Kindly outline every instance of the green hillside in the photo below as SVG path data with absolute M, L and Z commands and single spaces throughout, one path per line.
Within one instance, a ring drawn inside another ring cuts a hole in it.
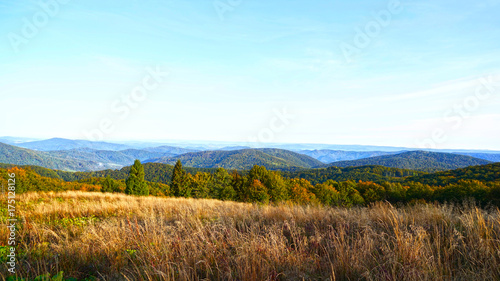
M 185 167 L 212 168 L 222 167 L 226 169 L 249 170 L 255 165 L 263 166 L 271 170 L 295 170 L 315 167 L 323 165 L 320 161 L 308 156 L 285 150 L 277 149 L 243 149 L 245 150 L 225 151 L 208 151 L 188 153 L 173 157 L 166 157 L 155 159 L 151 159 L 145 162 L 153 162 L 173 165 L 179 158 L 182 162 Z
M 322 183 L 328 180 L 341 181 L 353 180 L 354 181 L 370 181 L 380 183 L 384 181 L 400 181 L 404 178 L 410 176 L 427 174 L 424 172 L 404 169 L 384 167 L 385 166 L 362 166 L 360 167 L 332 167 L 316 169 L 310 169 L 291 172 L 283 172 L 283 175 L 289 178 L 300 178 L 308 180 L 313 184 Z
M 493 163 L 485 165 L 478 166 L 474 166 L 452 170 L 439 172 L 430 174 L 419 175 L 410 177 L 406 179 L 406 182 L 419 182 L 423 184 L 433 185 L 438 186 L 444 186 L 450 184 L 456 183 L 462 180 L 478 180 L 484 182 L 500 182 L 500 163 Z
M 19 165 L 33 165 L 53 169 L 69 171 L 78 171 L 99 170 L 112 168 L 116 168 L 118 165 L 104 164 L 92 161 L 73 159 L 75 158 L 55 157 L 46 152 L 35 151 L 6 144 L 0 142 L 0 163 L 3 163 Z
M 409 176 L 420 175 L 425 175 L 426 173 L 417 171 L 394 168 L 389 168 L 381 166 L 365 166 L 361 167 L 350 167 L 344 168 L 332 167 L 317 169 L 307 169 L 296 171 L 280 171 L 285 178 L 300 178 L 308 180 L 313 184 L 322 183 L 328 180 L 341 181 L 351 180 L 356 181 L 371 181 L 379 183 L 385 181 L 395 181 L 400 182 Z M 130 166 L 124 167 L 118 170 L 107 170 L 83 172 L 69 172 L 49 169 L 36 166 L 23 166 L 23 168 L 29 169 L 34 171 L 38 174 L 47 177 L 62 179 L 66 181 L 79 181 L 94 178 L 101 178 L 110 177 L 116 180 L 125 180 L 129 174 Z M 170 182 L 174 166 L 173 165 L 158 163 L 144 163 L 145 179 L 151 182 L 170 184 Z M 200 168 L 184 167 L 187 173 L 194 175 L 199 172 L 214 173 L 217 168 Z M 0 168 L 10 168 L 16 165 L 4 164 L 0 164 Z M 239 173 L 246 174 L 249 170 L 240 170 Z
M 24 169 L 31 170 L 40 175 L 46 177 L 68 181 L 79 181 L 94 178 L 102 178 L 109 177 L 116 180 L 125 180 L 129 174 L 130 166 L 124 167 L 120 169 L 110 169 L 97 171 L 77 172 L 71 172 L 59 170 L 55 170 L 38 166 L 26 165 L 17 165 L 0 163 L 0 168 L 7 169 L 17 166 Z M 166 183 L 170 183 L 170 181 L 174 166 L 166 164 L 156 163 L 147 163 L 143 164 L 145 172 L 145 179 L 151 182 Z M 195 168 L 185 167 L 184 170 L 188 173 L 194 175 L 199 172 L 213 173 L 216 169 L 211 168 Z
M 91 161 L 99 163 L 104 163 L 108 164 L 113 165 L 117 168 L 133 164 L 134 160 L 138 159 L 142 161 L 152 158 L 167 156 L 173 156 L 172 154 L 155 152 L 151 152 L 144 150 L 129 149 L 120 151 L 100 150 L 91 149 L 87 148 L 82 148 L 78 149 L 51 151 L 45 153 L 57 158 L 68 159 L 76 159 L 86 161 Z
M 330 166 L 341 167 L 352 167 L 372 165 L 376 165 L 395 168 L 408 169 L 431 172 L 448 170 L 472 166 L 488 164 L 492 162 L 485 160 L 476 158 L 469 156 L 447 153 L 442 153 L 423 151 L 411 151 L 398 154 L 379 156 L 356 160 L 348 161 L 342 161 L 331 163 Z

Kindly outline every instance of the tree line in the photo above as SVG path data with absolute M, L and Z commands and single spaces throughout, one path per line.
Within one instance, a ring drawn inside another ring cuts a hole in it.
M 443 186 L 434 186 L 413 181 L 405 182 L 392 182 L 384 181 L 377 183 L 370 181 L 357 181 L 347 180 L 338 182 L 330 179 L 320 183 L 312 184 L 309 180 L 302 178 L 284 178 L 279 171 L 269 171 L 264 167 L 256 165 L 245 174 L 235 171 L 229 172 L 223 168 L 218 168 L 214 173 L 204 172 L 198 172 L 193 175 L 185 171 L 179 159 L 173 169 L 169 186 L 163 186 L 164 190 L 156 191 L 158 193 L 169 196 L 193 198 L 209 198 L 247 202 L 273 203 L 280 202 L 291 202 L 301 204 L 320 204 L 332 206 L 343 206 L 364 205 L 378 201 L 387 201 L 393 203 L 405 203 L 421 201 L 455 202 L 472 198 L 482 205 L 491 204 L 500 205 L 500 182 L 484 182 L 477 180 L 462 180 Z M 149 195 L 148 185 L 144 179 L 145 175 L 144 168 L 138 159 L 136 160 L 126 181 L 125 193 L 133 195 Z
M 140 161 L 136 160 L 125 177 L 117 179 L 109 175 L 82 179 L 74 182 L 68 182 L 58 178 L 51 178 L 49 174 L 42 176 L 30 168 L 13 167 L 0 169 L 0 177 L 5 183 L 9 173 L 16 172 L 16 191 L 20 193 L 28 191 L 58 191 L 71 190 L 115 192 L 138 195 L 170 196 L 192 198 L 208 198 L 246 202 L 272 203 L 283 202 L 291 202 L 299 204 L 319 204 L 331 206 L 343 206 L 364 205 L 379 201 L 387 201 L 393 203 L 409 203 L 419 201 L 455 202 L 473 198 L 482 205 L 492 204 L 500 206 L 500 183 L 498 175 L 500 164 L 494 164 L 429 175 L 408 176 L 403 180 L 392 181 L 382 180 L 339 180 L 327 179 L 315 182 L 302 177 L 289 177 L 285 175 L 294 175 L 276 171 L 272 171 L 257 165 L 248 171 L 228 171 L 223 168 L 212 169 L 207 171 L 199 170 L 195 173 L 190 173 L 188 169 L 183 168 L 181 161 L 177 162 L 168 175 L 169 184 L 147 180 L 147 173 Z M 370 173 L 379 168 L 369 167 L 364 171 Z M 158 172 L 155 177 L 160 177 L 163 182 L 168 180 Z M 428 184 L 433 183 L 438 177 L 441 185 Z M 361 173 L 361 169 L 357 168 L 355 173 Z

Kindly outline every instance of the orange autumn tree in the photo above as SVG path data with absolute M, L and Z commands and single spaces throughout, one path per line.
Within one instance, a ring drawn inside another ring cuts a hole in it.
M 247 194 L 247 202 L 255 202 L 268 203 L 270 198 L 267 192 L 267 189 L 261 181 L 257 179 L 254 179 L 248 187 Z
M 313 203 L 317 201 L 316 197 L 312 191 L 314 188 L 311 183 L 307 180 L 303 179 L 291 179 L 290 182 L 290 197 L 291 201 L 300 204 L 304 204 Z
M 370 181 L 364 182 L 360 180 L 357 184 L 357 190 L 359 191 L 365 202 L 365 203 L 369 203 L 384 200 L 386 196 L 386 192 L 384 187 L 380 185 Z

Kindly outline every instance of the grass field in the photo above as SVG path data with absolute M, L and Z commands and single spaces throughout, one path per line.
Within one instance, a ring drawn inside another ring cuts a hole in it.
M 108 280 L 500 280 L 500 212 L 497 208 L 487 210 L 475 208 L 472 204 L 456 206 L 424 204 L 397 208 L 385 203 L 379 203 L 366 208 L 335 208 L 283 205 L 271 206 L 209 200 L 128 196 L 119 194 L 80 192 L 58 193 L 26 193 L 18 196 L 17 215 L 22 222 L 17 232 L 18 254 L 17 275 L 30 279 L 46 274 L 54 275 L 62 271 L 65 278 Z M 1 247 L 5 250 L 8 228 L 0 227 Z M 9 276 L 3 255 L 0 270 L 1 281 Z M 6 196 L 1 198 L 2 224 L 6 222 Z

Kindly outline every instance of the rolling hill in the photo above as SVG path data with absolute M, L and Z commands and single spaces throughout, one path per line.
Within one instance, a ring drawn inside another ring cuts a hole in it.
M 174 156 L 173 154 L 163 153 L 150 152 L 142 150 L 129 149 L 120 151 L 97 150 L 86 148 L 81 148 L 79 149 L 65 150 L 51 151 L 45 152 L 49 155 L 57 158 L 66 159 L 75 159 L 85 161 L 91 161 L 100 163 L 104 163 L 116 166 L 118 168 L 129 165 L 132 165 L 135 159 L 142 161 L 152 158 L 168 156 Z
M 294 171 L 280 171 L 285 178 L 301 178 L 309 180 L 313 184 L 322 183 L 329 179 L 337 181 L 344 181 L 348 180 L 359 181 L 371 181 L 379 183 L 385 181 L 395 181 L 400 182 L 410 176 L 424 175 L 428 173 L 423 172 L 378 166 L 365 166 L 361 167 L 348 167 L 344 168 L 332 167 L 317 169 L 306 169 Z M 110 177 L 117 180 L 123 180 L 128 177 L 130 170 L 130 166 L 114 170 L 109 169 L 107 170 L 80 172 L 69 172 L 44 168 L 36 166 L 22 166 L 25 168 L 30 169 L 42 176 L 60 179 L 67 181 L 80 181 L 95 178 L 101 178 Z M 171 184 L 171 178 L 174 167 L 173 165 L 158 163 L 143 163 L 146 181 Z M 216 168 L 195 168 L 183 166 L 184 170 L 193 175 L 199 172 L 215 173 Z M 15 165 L 4 164 L 0 164 L 0 168 L 10 168 Z M 244 175 L 248 171 L 239 171 Z
M 100 170 L 114 168 L 119 168 L 119 166 L 111 164 L 101 163 L 93 161 L 82 160 L 71 158 L 63 158 L 55 157 L 46 152 L 35 151 L 10 145 L 2 143 L 0 143 L 0 163 L 14 164 L 19 165 L 34 165 L 52 169 L 55 169 L 69 171 L 79 171 Z
M 208 151 L 189 153 L 184 154 L 173 157 L 165 157 L 147 160 L 146 162 L 152 162 L 168 164 L 174 164 L 179 158 L 186 167 L 211 168 L 222 167 L 228 169 L 246 170 L 251 168 L 255 165 L 260 165 L 272 170 L 295 170 L 303 168 L 310 168 L 323 165 L 323 163 L 311 157 L 286 150 L 276 149 L 242 149 L 244 150 L 224 151 Z
M 322 183 L 328 180 L 341 181 L 370 181 L 378 183 L 389 182 L 398 182 L 404 184 L 412 182 L 418 182 L 435 186 L 443 186 L 456 183 L 461 180 L 476 180 L 487 183 L 500 182 L 500 162 L 486 165 L 474 166 L 433 173 L 404 169 L 375 166 L 345 167 L 346 168 L 333 167 L 314 169 L 305 169 L 293 171 L 280 171 L 285 178 L 300 178 L 309 180 L 313 184 Z M 114 170 L 110 169 L 97 171 L 75 172 L 69 172 L 45 168 L 37 166 L 21 166 L 34 171 L 41 176 L 60 179 L 67 181 L 77 181 L 95 178 L 103 178 L 108 176 L 117 180 L 125 180 L 129 174 L 130 166 Z M 145 175 L 146 181 L 169 184 L 174 166 L 172 165 L 157 163 L 144 163 Z M 216 168 L 201 168 L 183 167 L 187 172 L 193 175 L 199 172 L 215 173 Z M 9 168 L 22 165 L 0 164 L 0 168 Z M 241 171 L 243 175 L 247 172 Z
M 329 166 L 344 167 L 352 167 L 372 165 L 376 165 L 395 168 L 408 169 L 423 171 L 441 171 L 479 165 L 483 165 L 491 163 L 490 161 L 462 155 L 447 153 L 442 153 L 423 151 L 410 151 L 398 154 L 373 157 L 362 159 L 347 161 L 341 161 L 330 163 Z
M 301 178 L 309 180 L 313 184 L 322 183 L 328 180 L 341 181 L 353 180 L 354 181 L 370 181 L 378 183 L 385 181 L 400 181 L 405 178 L 411 176 L 428 174 L 425 172 L 406 169 L 383 167 L 385 166 L 360 166 L 358 167 L 333 167 L 314 169 L 309 169 L 286 172 L 282 172 L 283 175 L 288 178 Z
M 458 181 L 462 180 L 476 180 L 484 182 L 500 182 L 500 163 L 493 163 L 491 164 L 461 168 L 453 170 L 445 171 L 429 174 L 417 175 L 409 177 L 405 180 L 408 182 L 420 182 L 420 183 L 438 186 L 444 186 L 448 184 L 460 182 Z

